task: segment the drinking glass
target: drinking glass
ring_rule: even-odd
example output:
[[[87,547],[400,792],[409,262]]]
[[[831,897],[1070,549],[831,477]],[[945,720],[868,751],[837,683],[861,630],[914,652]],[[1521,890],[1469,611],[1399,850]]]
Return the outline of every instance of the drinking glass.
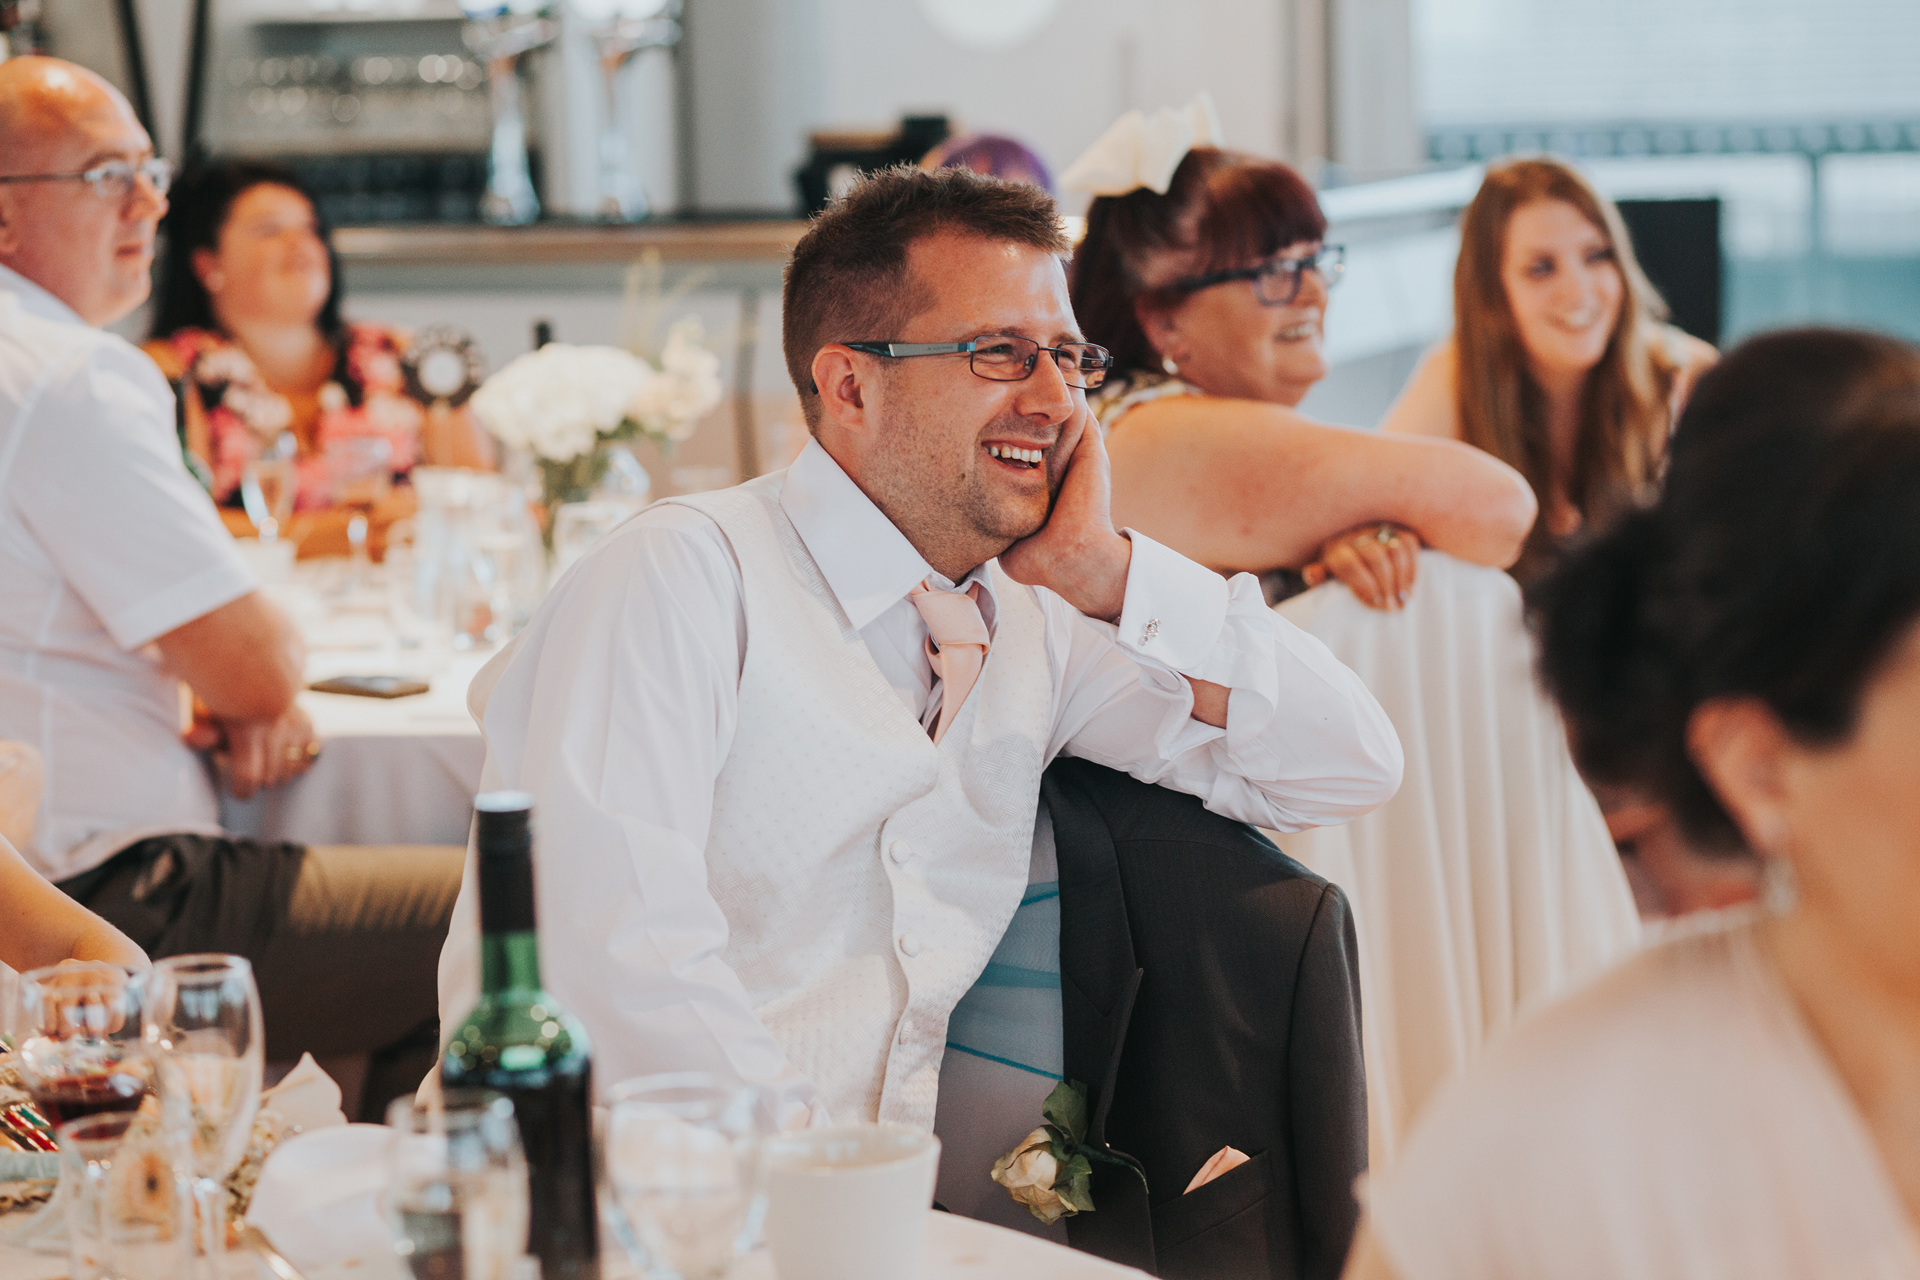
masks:
[[[248,463],[243,470],[240,489],[243,508],[262,542],[275,541],[292,513],[297,481],[296,463],[291,458],[263,457]]]
[[[264,1033],[259,998],[250,963],[242,957],[217,954],[174,956],[155,964],[144,1029],[163,1100],[188,1115],[195,1199],[199,1205],[203,1254],[215,1262],[225,1253],[227,1201],[223,1183],[244,1154],[259,1103],[264,1061]]]
[[[70,1121],[57,1129],[63,1182],[72,1188],[66,1207],[72,1280],[184,1280],[193,1261],[191,1168],[181,1128],[164,1126],[155,1114],[105,1111]]]
[[[417,1280],[512,1280],[529,1239],[527,1171],[511,1101],[499,1094],[476,1090],[447,1090],[439,1097],[397,1098],[389,1108],[388,1183],[383,1206],[396,1252]]]
[[[391,488],[392,443],[380,436],[347,436],[328,441],[323,453],[332,496],[337,505],[370,513]]]
[[[136,1110],[152,1084],[152,1066],[142,1043],[142,1011],[148,988],[145,975],[103,962],[67,963],[31,971],[19,977],[18,1055],[24,1083],[38,1110],[54,1125],[101,1112],[122,1112]]]
[[[612,1093],[606,1152],[607,1178],[625,1231],[619,1233],[633,1260],[651,1280],[717,1280],[756,1243],[765,1214],[766,1144],[772,1132],[759,1088],[704,1073],[679,1073],[638,1078],[621,1084]]]
[[[635,512],[635,508],[620,501],[595,501],[561,504],[553,511],[553,574],[556,579],[595,545],[610,534]]]

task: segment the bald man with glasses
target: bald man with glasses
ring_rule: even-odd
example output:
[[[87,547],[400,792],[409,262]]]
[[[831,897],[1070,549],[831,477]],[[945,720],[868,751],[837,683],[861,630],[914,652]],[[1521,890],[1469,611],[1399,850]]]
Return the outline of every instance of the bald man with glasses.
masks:
[[[233,952],[253,959],[267,1016],[269,1056],[373,1054],[367,1104],[412,1088],[437,1050],[432,971],[459,879],[459,850],[316,849],[229,839],[220,831],[216,788],[199,751],[213,750],[224,785],[238,798],[300,777],[321,749],[298,703],[305,649],[288,618],[267,601],[181,457],[172,395],[150,359],[105,330],[146,300],[156,232],[172,173],[123,96],[92,72],[58,59],[21,57],[0,64],[0,737],[34,744],[46,761],[46,786],[25,855],[36,868],[157,956],[199,951]],[[189,690],[199,714],[183,717]]]

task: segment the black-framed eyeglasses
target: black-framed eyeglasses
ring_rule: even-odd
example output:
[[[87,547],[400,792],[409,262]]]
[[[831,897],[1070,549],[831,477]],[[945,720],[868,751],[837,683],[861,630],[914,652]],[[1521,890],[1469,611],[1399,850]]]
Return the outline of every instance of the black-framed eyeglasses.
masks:
[[[145,176],[156,195],[164,196],[169,189],[174,170],[172,162],[163,158],[151,157],[143,161],[111,160],[79,172],[47,174],[0,176],[0,184],[84,181],[96,196],[114,201],[124,201],[132,191],[137,178]]]
[[[1102,385],[1114,361],[1106,348],[1091,343],[1066,343],[1049,348],[1031,339],[1012,335],[991,335],[964,342],[942,343],[904,343],[876,340],[858,341],[844,344],[856,351],[889,358],[968,354],[970,369],[975,375],[988,380],[1011,382],[1024,381],[1036,370],[1042,352],[1051,355],[1068,387],[1091,390]]]
[[[1292,303],[1298,296],[1305,273],[1311,269],[1319,274],[1328,288],[1332,288],[1344,273],[1345,251],[1344,245],[1325,245],[1311,253],[1292,257],[1275,257],[1253,267],[1228,270],[1178,280],[1167,286],[1172,292],[1191,293],[1220,284],[1243,280],[1252,280],[1257,301],[1269,306],[1283,306]]]

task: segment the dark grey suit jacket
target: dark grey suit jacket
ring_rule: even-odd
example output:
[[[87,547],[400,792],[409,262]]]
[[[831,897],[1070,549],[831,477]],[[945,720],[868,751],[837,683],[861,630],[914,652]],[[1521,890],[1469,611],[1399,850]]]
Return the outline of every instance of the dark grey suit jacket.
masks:
[[[1090,1139],[1138,1162],[1149,1188],[1123,1170],[1096,1163],[1092,1192],[1096,1211],[1068,1219],[1069,1240],[1077,1248],[1177,1280],[1202,1277],[1266,1280],[1339,1276],[1357,1219],[1353,1180],[1365,1170],[1368,1145],[1356,945],[1351,917],[1339,888],[1309,873],[1252,828],[1208,812],[1199,800],[1081,760],[1059,759],[1042,781],[1054,828],[1060,878],[1062,987],[1066,1075],[1091,1089]],[[1202,1163],[1229,1144],[1253,1159],[1188,1195],[1183,1191]]]

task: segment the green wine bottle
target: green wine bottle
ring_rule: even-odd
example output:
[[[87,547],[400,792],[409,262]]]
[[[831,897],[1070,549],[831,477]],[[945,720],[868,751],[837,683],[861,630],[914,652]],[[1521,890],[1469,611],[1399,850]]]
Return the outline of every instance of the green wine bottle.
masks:
[[[482,1088],[502,1093],[513,1102],[528,1166],[530,1193],[529,1253],[539,1259],[543,1280],[598,1280],[600,1275],[592,1143],[590,1047],[582,1026],[542,989],[534,905],[530,794],[505,791],[481,794],[475,801],[482,941],[482,993],[478,1004],[454,1027],[441,1062],[441,1080],[447,1088]]]

